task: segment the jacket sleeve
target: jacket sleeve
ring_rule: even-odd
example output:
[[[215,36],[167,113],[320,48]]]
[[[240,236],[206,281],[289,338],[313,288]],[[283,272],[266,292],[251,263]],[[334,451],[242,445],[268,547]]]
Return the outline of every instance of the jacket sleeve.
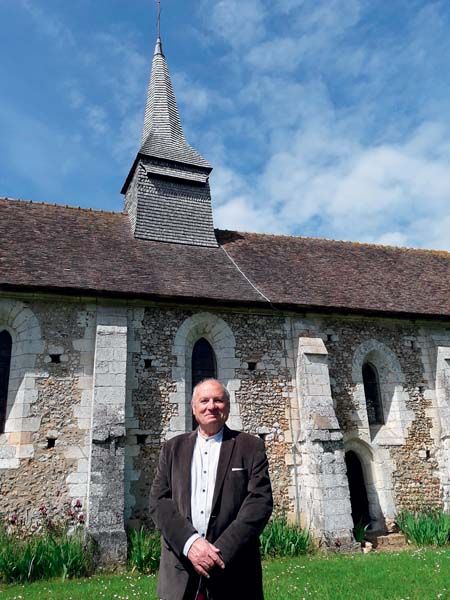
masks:
[[[172,496],[170,457],[170,449],[166,442],[161,451],[157,471],[152,486],[150,496],[150,514],[156,526],[161,532],[165,540],[178,556],[181,556],[185,543],[196,531],[191,522],[179,512],[178,508]]]
[[[248,493],[243,502],[236,517],[214,542],[221,551],[225,564],[229,563],[240,549],[252,540],[257,540],[269,519],[273,508],[273,501],[266,454],[262,440],[255,439],[257,446],[250,471],[247,489]]]

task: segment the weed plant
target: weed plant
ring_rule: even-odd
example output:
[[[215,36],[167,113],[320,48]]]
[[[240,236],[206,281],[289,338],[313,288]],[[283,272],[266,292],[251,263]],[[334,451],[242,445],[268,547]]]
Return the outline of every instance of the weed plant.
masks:
[[[67,533],[54,535],[47,532],[24,539],[20,539],[1,530],[0,535],[0,580],[6,583],[20,583],[29,582],[41,579],[48,579],[59,577],[64,578],[62,579],[87,576],[93,572],[93,549],[91,544],[85,542],[84,535],[80,532],[75,532],[69,536]]]
[[[161,553],[160,536],[158,532],[154,531],[148,532],[142,527],[138,530],[130,530],[129,534],[128,557],[129,568],[133,571],[137,571],[143,574],[148,574],[156,572],[159,567]]]
[[[313,550],[312,538],[309,532],[300,528],[299,526],[288,524],[285,519],[277,518],[273,518],[267,525],[260,537],[261,545],[261,553],[263,558],[286,557],[292,557],[307,554]]]
[[[418,546],[442,546],[450,544],[450,515],[439,511],[421,512],[414,512],[404,511],[397,516],[397,523],[402,533],[404,533],[408,540]]]

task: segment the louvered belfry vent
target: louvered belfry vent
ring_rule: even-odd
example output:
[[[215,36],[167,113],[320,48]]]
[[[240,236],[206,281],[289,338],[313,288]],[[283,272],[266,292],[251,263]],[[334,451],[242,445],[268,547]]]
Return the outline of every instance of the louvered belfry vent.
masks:
[[[143,132],[140,149],[122,191],[125,196],[125,206],[129,215],[134,237],[143,239],[213,247],[217,246],[213,224],[209,176],[213,167],[186,141],[183,131],[166,59],[163,52],[161,40],[158,38],[155,49],[144,120]]]

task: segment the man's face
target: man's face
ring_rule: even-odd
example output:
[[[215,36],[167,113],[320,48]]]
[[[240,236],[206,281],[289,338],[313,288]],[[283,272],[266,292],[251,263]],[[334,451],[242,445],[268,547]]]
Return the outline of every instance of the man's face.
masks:
[[[213,435],[221,429],[228,418],[230,407],[222,386],[218,381],[207,381],[198,386],[195,391],[192,401],[192,410],[199,426],[201,432],[209,436]]]

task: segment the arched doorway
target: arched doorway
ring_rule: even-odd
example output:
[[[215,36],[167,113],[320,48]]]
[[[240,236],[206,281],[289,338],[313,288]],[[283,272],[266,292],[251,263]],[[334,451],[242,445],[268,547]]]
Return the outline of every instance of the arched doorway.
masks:
[[[217,378],[217,364],[214,351],[210,343],[205,338],[201,338],[194,344],[192,355],[192,391],[199,382],[205,379],[212,378]],[[192,420],[192,425],[193,429],[198,425],[193,415]]]
[[[345,455],[345,460],[347,469],[352,515],[353,522],[355,526],[360,525],[364,526],[368,525],[371,521],[369,510],[369,505],[367,491],[362,466],[358,456],[354,451],[348,450]]]

